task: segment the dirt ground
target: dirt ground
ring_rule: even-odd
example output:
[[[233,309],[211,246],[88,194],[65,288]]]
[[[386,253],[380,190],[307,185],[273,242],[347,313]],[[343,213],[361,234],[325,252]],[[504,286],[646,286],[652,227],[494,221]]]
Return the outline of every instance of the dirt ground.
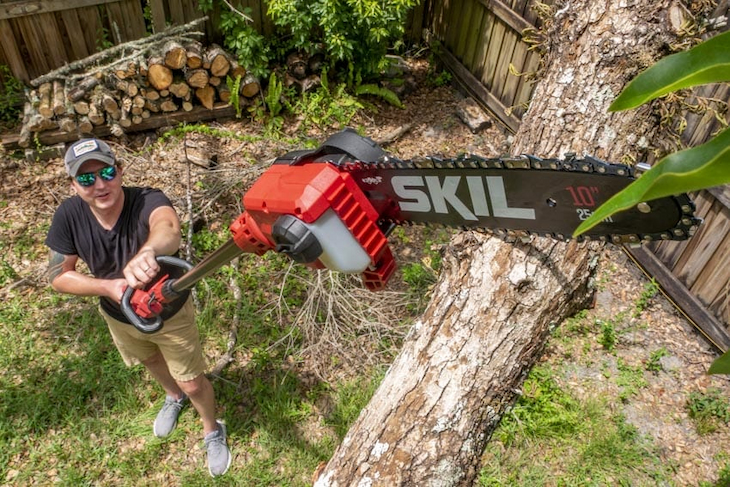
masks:
[[[730,381],[728,377],[709,376],[705,373],[717,353],[661,294],[650,300],[648,308],[619,332],[616,350],[609,354],[596,342],[591,347],[592,362],[587,360],[585,351],[569,351],[559,344],[550,344],[542,360],[567,365],[562,385],[579,396],[597,391],[615,398],[616,407],[622,409],[628,421],[654,440],[667,462],[675,466],[677,485],[696,485],[700,481],[715,482],[719,471],[730,458],[722,457],[730,445],[730,427],[726,424],[713,433],[701,436],[696,431],[686,409],[689,392],[718,388],[730,398]],[[386,148],[395,155],[404,158],[432,155],[454,155],[465,151],[492,157],[509,152],[509,140],[498,124],[474,134],[457,118],[456,109],[461,96],[449,87],[434,88],[427,85],[422,72],[418,88],[404,99],[407,108],[400,110],[377,103],[378,111],[358,115],[352,124],[376,140],[406,124],[411,124],[411,129]],[[19,277],[0,289],[0,298],[6,293],[16,292],[27,286],[44,286],[45,258],[41,243],[56,204],[71,193],[64,178],[62,159],[28,162],[2,154],[0,160],[0,238],[6,243],[28,238],[27,228],[38,228],[35,240],[26,244],[36,250],[18,258],[12,251],[5,255],[6,262]],[[186,147],[181,144],[155,144],[156,133],[133,135],[124,140],[109,140],[126,163],[126,183],[155,185],[167,191],[182,213],[187,206],[185,184],[187,176],[184,163]],[[589,313],[595,320],[608,320],[630,307],[641,294],[647,279],[619,248],[607,247],[603,255],[598,280],[600,284],[595,307]],[[253,161],[263,162],[294,148],[284,142],[270,141],[213,140],[208,136],[195,142],[217,155],[218,181],[230,180],[229,190],[242,187],[246,167]],[[660,360],[660,370],[646,375],[647,384],[625,402],[620,401],[620,388],[608,379],[599,364],[615,367],[619,358],[631,365],[643,363],[651,352],[663,347],[667,352]],[[227,121],[213,126],[241,134],[261,133],[259,127],[247,121]],[[236,200],[221,198],[205,212],[207,225],[215,225],[216,206],[236,206]],[[193,177],[199,178],[203,169],[195,167]],[[313,132],[312,137],[323,139],[325,134]]]

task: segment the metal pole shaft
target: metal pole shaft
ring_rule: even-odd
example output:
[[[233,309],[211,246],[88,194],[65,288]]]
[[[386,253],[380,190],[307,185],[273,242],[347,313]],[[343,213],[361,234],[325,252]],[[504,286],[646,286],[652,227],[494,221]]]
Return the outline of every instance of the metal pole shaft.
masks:
[[[217,269],[226,264],[243,252],[241,248],[236,245],[235,241],[231,238],[215,251],[182,276],[174,281],[171,286],[172,290],[176,292],[181,292],[190,288],[199,281],[217,270]]]

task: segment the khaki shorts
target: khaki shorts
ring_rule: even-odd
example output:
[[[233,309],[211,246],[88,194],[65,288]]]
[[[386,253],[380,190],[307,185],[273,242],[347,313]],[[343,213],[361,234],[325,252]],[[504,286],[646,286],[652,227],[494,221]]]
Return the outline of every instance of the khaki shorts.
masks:
[[[176,381],[185,382],[192,380],[205,372],[206,366],[198,331],[195,321],[194,310],[192,299],[188,299],[186,303],[177,314],[165,321],[161,330],[150,334],[142,333],[133,326],[119,321],[110,316],[100,308],[100,312],[107,324],[114,342],[127,366],[133,366],[145,361],[160,351],[167,362],[171,375]]]

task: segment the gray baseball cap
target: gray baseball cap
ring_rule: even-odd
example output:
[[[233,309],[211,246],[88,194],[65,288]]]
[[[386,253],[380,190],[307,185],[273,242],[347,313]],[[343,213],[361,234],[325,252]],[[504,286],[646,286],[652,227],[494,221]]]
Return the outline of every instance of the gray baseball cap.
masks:
[[[90,160],[94,160],[102,162],[108,165],[115,165],[115,157],[109,146],[102,140],[92,138],[90,139],[82,139],[72,144],[67,150],[65,154],[65,167],[67,172],[71,177],[76,176],[79,169],[83,163]]]

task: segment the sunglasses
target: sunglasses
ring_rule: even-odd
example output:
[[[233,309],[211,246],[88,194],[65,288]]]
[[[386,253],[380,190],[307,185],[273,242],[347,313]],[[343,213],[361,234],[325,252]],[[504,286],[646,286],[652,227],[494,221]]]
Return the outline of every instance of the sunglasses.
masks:
[[[97,174],[103,181],[113,181],[117,174],[117,170],[115,166],[106,166],[95,173],[93,172],[79,174],[74,177],[80,186],[89,187],[95,185]]]

